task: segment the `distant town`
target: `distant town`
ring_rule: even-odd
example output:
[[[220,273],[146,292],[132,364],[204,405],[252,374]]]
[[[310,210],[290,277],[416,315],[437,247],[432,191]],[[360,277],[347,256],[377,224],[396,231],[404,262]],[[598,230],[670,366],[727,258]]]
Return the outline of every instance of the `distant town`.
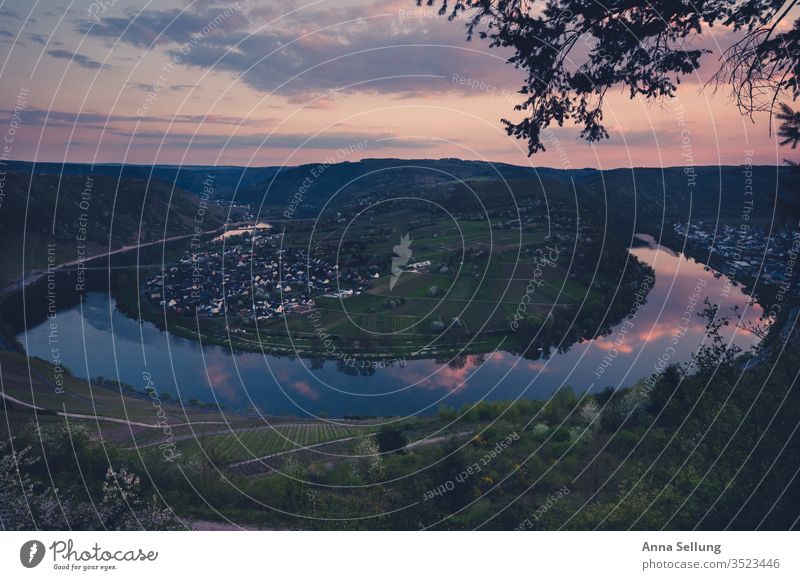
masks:
[[[289,312],[305,313],[314,308],[314,299],[321,296],[344,298],[359,294],[369,288],[369,280],[379,278],[377,265],[362,268],[350,267],[342,268],[323,257],[309,258],[305,248],[281,248],[283,232],[274,232],[267,224],[260,224],[248,229],[230,230],[212,242],[189,252],[174,264],[150,277],[144,284],[144,294],[152,302],[175,314],[183,315],[195,313],[207,317],[233,315],[241,318],[263,320],[281,317]]]
[[[732,279],[749,279],[784,287],[785,291],[794,295],[800,295],[800,278],[794,276],[794,267],[800,248],[800,233],[796,229],[782,228],[769,232],[759,227],[737,227],[710,222],[699,221],[687,225],[680,223],[673,224],[673,230],[679,237],[685,237],[689,246],[705,252],[710,252],[712,260],[715,254],[725,263],[722,273]]]

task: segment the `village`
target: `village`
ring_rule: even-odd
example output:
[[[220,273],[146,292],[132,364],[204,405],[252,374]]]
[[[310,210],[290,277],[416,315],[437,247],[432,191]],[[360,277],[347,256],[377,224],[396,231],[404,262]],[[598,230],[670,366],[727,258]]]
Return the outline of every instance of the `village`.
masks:
[[[781,228],[770,233],[758,227],[739,228],[725,224],[706,223],[701,221],[687,225],[680,223],[673,224],[673,230],[678,236],[686,238],[688,244],[718,257],[726,264],[722,272],[731,278],[756,279],[763,283],[785,286],[791,295],[800,296],[800,278],[792,275],[800,246],[800,232],[787,228]]]
[[[328,257],[323,251],[319,257],[310,257],[304,247],[282,248],[283,233],[257,226],[252,228],[235,230],[233,236],[225,235],[187,253],[175,263],[149,277],[143,285],[143,296],[153,304],[177,315],[197,315],[209,318],[224,316],[238,317],[239,321],[265,320],[282,317],[289,313],[306,314],[315,308],[315,298],[323,297],[345,299],[368,290],[370,281],[380,277],[378,265],[367,265],[364,261],[350,260],[345,267],[334,263],[335,256]],[[412,264],[408,267],[423,270],[429,263]]]

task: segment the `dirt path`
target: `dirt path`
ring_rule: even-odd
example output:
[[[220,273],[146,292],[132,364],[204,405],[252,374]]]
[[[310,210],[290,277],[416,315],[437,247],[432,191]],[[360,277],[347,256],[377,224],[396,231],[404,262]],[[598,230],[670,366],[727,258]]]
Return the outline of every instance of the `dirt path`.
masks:
[[[285,422],[287,423],[268,424],[244,427],[237,427],[204,432],[199,435],[210,436],[226,435],[234,433],[241,433],[264,430],[272,430],[293,427],[313,427],[323,425],[326,423],[299,423]],[[173,436],[172,441],[176,442],[186,440],[193,440],[197,438],[198,434],[194,433],[178,435]],[[129,450],[140,449],[158,445],[162,442],[156,441],[135,446],[128,448]],[[330,443],[337,440],[332,440],[325,443]],[[353,427],[358,427],[358,425],[353,425]],[[200,423],[191,423],[195,425]],[[348,425],[342,425],[344,428]]]
[[[0,390],[0,397],[17,405],[34,410],[54,414],[61,417],[89,420],[93,420],[146,428],[159,429],[163,429],[166,424],[151,424],[127,420],[113,417],[65,412],[67,411],[52,411],[15,398]],[[224,425],[225,421],[199,421],[195,422],[172,424],[167,425],[172,428],[177,427],[195,425]]]
[[[290,454],[324,446],[350,441],[363,438],[373,434],[368,432],[367,434],[349,437],[317,443],[270,454],[256,458],[238,462],[229,465],[230,468],[240,468],[249,465],[262,462]],[[471,430],[463,432],[422,439],[409,443],[406,447],[406,449],[436,444],[444,442],[453,437],[461,437],[474,434]]]

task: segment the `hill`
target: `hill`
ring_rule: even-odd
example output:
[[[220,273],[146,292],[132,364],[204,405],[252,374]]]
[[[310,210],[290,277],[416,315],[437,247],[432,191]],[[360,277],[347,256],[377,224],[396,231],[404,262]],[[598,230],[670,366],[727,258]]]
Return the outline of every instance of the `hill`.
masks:
[[[338,204],[346,204],[377,193],[383,198],[421,192],[462,190],[461,198],[467,200],[476,183],[491,183],[500,194],[512,190],[515,197],[536,196],[566,191],[590,213],[604,212],[616,230],[652,230],[654,224],[703,219],[740,220],[745,201],[753,200],[752,214],[762,220],[772,220],[776,197],[781,202],[777,217],[782,219],[785,207],[798,210],[800,179],[788,168],[768,166],[745,166],[645,168],[603,170],[585,169],[563,170],[451,159],[430,160],[366,159],[358,162],[306,165],[280,170],[254,187],[240,189],[236,194],[236,201],[254,204],[264,217],[315,217],[323,206],[336,196]],[[524,187],[516,191],[509,182],[525,183]]]
[[[280,168],[274,167],[203,166],[199,165],[153,165],[68,163],[43,162],[35,163],[24,161],[9,161],[5,164],[9,171],[28,174],[74,176],[88,174],[126,180],[131,179],[146,181],[159,181],[189,193],[198,194],[203,190],[203,183],[210,174],[214,176],[215,197],[232,197],[234,192],[241,188],[250,188],[272,177]]]
[[[700,219],[740,217],[746,179],[752,186],[755,209],[769,217],[776,195],[784,205],[798,209],[800,180],[788,167],[754,166],[746,174],[744,166],[720,166],[613,169],[558,169],[455,159],[367,159],[356,162],[320,163],[289,167],[196,166],[105,164],[6,162],[7,171],[45,176],[76,176],[89,174],[116,179],[161,182],[163,186],[198,195],[203,191],[203,183],[210,174],[214,176],[213,198],[255,204],[256,210],[263,203],[262,214],[271,217],[282,212],[293,199],[301,198],[293,218],[314,215],[324,203],[334,195],[346,199],[380,190],[386,193],[407,192],[410,188],[483,181],[502,183],[511,180],[528,180],[546,193],[549,187],[567,188],[596,205],[600,201],[615,221],[622,217],[628,224],[633,214],[651,220],[665,209],[667,216],[688,218],[689,213]]]
[[[220,210],[180,190],[174,190],[163,182],[89,174],[62,175],[36,173],[10,172],[5,175],[3,204],[0,210],[0,242],[3,248],[0,264],[0,287],[21,274],[24,266],[28,270],[45,267],[49,258],[56,264],[94,255],[139,242],[144,243],[174,236],[193,234],[196,225],[206,232],[218,228],[222,223]]]

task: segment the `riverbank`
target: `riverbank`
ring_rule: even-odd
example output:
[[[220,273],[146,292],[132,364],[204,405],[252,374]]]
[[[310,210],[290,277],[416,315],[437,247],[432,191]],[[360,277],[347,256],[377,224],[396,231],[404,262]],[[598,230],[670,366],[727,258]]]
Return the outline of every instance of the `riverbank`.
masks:
[[[108,279],[112,284],[119,281],[119,273],[111,260],[124,260],[128,257],[137,259],[129,268],[147,272],[151,267],[141,265],[139,259],[154,250],[158,250],[156,258],[168,263],[182,254],[185,250],[185,243],[199,239],[206,239],[219,235],[228,229],[245,226],[248,222],[235,222],[212,230],[179,235],[139,244],[125,246],[76,259],[54,264],[45,269],[34,269],[18,277],[0,290],[0,309],[6,303],[16,299],[21,309],[23,303],[20,299],[22,293],[41,284],[47,279],[53,280],[66,273],[75,273],[85,281],[90,273],[96,270],[109,274]],[[13,352],[25,352],[22,347],[15,338],[15,328],[5,320],[0,320],[0,351]],[[73,288],[67,294],[83,294],[91,289],[91,285],[84,282],[81,290]]]
[[[608,333],[586,342],[569,339],[570,319],[561,319],[564,340],[548,355],[521,357],[505,344],[487,353],[453,356],[430,353],[427,357],[405,359],[405,364],[391,364],[397,353],[376,348],[377,355],[389,354],[383,364],[372,364],[362,357],[357,366],[308,354],[298,355],[289,342],[278,345],[289,350],[269,352],[256,342],[254,352],[232,349],[225,332],[221,337],[222,345],[197,340],[196,322],[163,320],[163,313],[156,313],[170,330],[166,332],[148,320],[126,316],[107,293],[89,293],[81,302],[57,313],[60,336],[73,338],[61,343],[60,360],[80,376],[111,376],[135,385],[145,367],[160,381],[159,389],[185,399],[219,402],[236,409],[254,405],[271,414],[316,415],[324,412],[332,417],[434,414],[442,403],[458,406],[486,398],[545,397],[565,385],[591,391],[628,386],[658,371],[657,363],[669,356],[670,362],[686,363],[704,339],[705,329],[691,309],[702,309],[702,296],[693,297],[699,284],[708,296],[715,296],[729,283],[697,262],[658,247],[643,247],[632,250],[641,260],[657,269],[654,287],[641,289],[645,299],[634,300],[619,317],[626,318]],[[52,357],[46,318],[37,323],[29,317],[29,329],[17,335],[32,355],[47,360]],[[729,326],[724,335],[746,350],[756,338]],[[745,306],[751,299],[734,288],[727,304]],[[128,284],[121,287],[130,294],[136,311],[136,285]],[[755,320],[762,310],[752,305],[747,311]]]
[[[593,339],[606,334],[628,314],[638,289],[648,287],[655,277],[650,267],[634,259],[610,297],[603,301],[598,290],[587,291],[581,302],[590,302],[589,313],[576,320],[582,303],[571,296],[568,303],[543,303],[536,307],[544,311],[542,316],[528,316],[526,312],[529,298],[524,288],[520,304],[485,300],[463,300],[467,304],[487,302],[491,317],[502,317],[490,325],[488,319],[473,333],[458,317],[435,332],[369,331],[353,323],[361,332],[355,335],[336,332],[340,321],[322,322],[327,311],[325,307],[312,309],[304,313],[291,313],[265,321],[240,322],[238,316],[208,318],[204,316],[179,316],[164,308],[156,308],[135,284],[117,284],[113,295],[117,309],[131,318],[152,323],[163,331],[207,345],[221,345],[237,352],[251,352],[281,356],[297,356],[336,362],[355,368],[404,366],[407,360],[444,359],[502,351],[520,354],[534,361],[565,345]],[[345,312],[346,320],[352,323],[352,318],[373,319],[379,315]],[[559,297],[568,296],[563,288],[553,287],[551,292]],[[368,300],[378,303],[387,298],[371,293]],[[525,315],[527,324],[518,323],[520,308]]]

